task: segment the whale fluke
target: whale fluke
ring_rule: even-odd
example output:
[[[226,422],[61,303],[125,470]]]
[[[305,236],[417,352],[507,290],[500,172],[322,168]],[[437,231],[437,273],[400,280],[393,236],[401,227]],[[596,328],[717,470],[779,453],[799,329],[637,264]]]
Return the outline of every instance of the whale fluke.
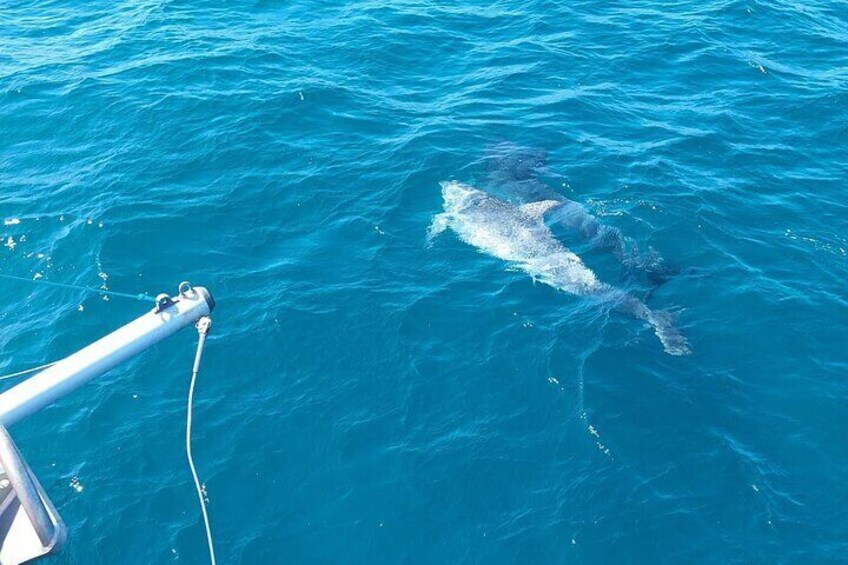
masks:
[[[660,310],[658,311],[651,311],[647,320],[653,328],[662,345],[665,352],[671,355],[679,356],[691,354],[691,350],[687,340],[675,325],[675,317],[673,313],[666,310]]]

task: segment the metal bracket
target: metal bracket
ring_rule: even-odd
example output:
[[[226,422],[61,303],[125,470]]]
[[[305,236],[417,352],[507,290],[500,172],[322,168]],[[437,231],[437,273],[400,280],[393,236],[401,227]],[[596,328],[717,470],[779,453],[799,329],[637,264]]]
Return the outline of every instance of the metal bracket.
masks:
[[[180,296],[194,297],[196,293],[196,291],[188,281],[184,281],[179,284],[178,288],[178,292]]]
[[[212,322],[210,316],[206,315],[198,319],[195,325],[200,335],[206,336],[210,330]]]
[[[156,306],[153,312],[160,313],[166,309],[174,305],[174,301],[169,295],[165,293],[161,293],[155,298]]]
[[[159,313],[172,306],[179,301],[179,297],[196,298],[197,292],[187,280],[180,283],[178,290],[178,297],[176,300],[165,293],[158,294],[155,300],[156,304],[154,312]]]

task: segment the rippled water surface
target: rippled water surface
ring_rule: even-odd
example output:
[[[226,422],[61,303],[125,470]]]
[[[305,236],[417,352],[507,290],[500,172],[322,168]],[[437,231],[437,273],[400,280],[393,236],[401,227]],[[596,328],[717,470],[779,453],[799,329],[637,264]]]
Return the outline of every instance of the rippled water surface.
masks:
[[[218,302],[196,401],[195,457],[205,484],[221,563],[838,563],[848,555],[847,264],[848,7],[838,0],[617,1],[452,3],[398,2],[13,2],[0,0],[0,273],[135,293],[173,291],[183,278],[210,287]],[[187,330],[11,429],[17,442],[69,526],[69,542],[50,563],[205,563],[207,558],[199,511],[184,453],[185,398],[196,332]],[[446,233],[427,247],[427,226],[443,206],[438,182],[453,178],[518,201],[528,181],[578,203],[647,253],[651,247],[679,272],[660,286],[627,275],[612,255],[551,228],[602,280],[628,290],[655,309],[673,309],[693,354],[667,356],[649,327],[598,302],[561,293]],[[59,358],[146,311],[143,303],[6,280],[0,284],[0,369],[4,373]]]

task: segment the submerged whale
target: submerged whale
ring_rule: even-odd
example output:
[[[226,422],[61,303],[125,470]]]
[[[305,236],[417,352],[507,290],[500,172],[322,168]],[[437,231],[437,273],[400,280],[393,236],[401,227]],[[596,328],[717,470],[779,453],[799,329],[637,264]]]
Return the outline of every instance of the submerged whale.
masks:
[[[495,194],[503,194],[508,200],[525,203],[543,200],[555,200],[562,203],[550,215],[549,220],[564,227],[594,249],[611,253],[631,277],[643,274],[652,285],[660,285],[678,273],[678,269],[668,265],[656,251],[650,248],[644,254],[632,239],[626,236],[617,228],[603,223],[583,205],[566,197],[541,180],[542,176],[555,175],[547,166],[547,157],[544,149],[524,147],[508,142],[502,142],[489,148],[486,156],[489,190]]]
[[[619,310],[652,326],[665,351],[673,356],[691,353],[686,338],[676,329],[670,312],[650,310],[643,302],[623,291],[600,281],[578,256],[569,250],[556,238],[544,222],[544,214],[562,205],[561,201],[545,200],[519,205],[514,205],[494,197],[485,192],[455,181],[441,183],[445,211],[434,216],[428,231],[428,242],[447,229],[454,231],[461,240],[485,253],[508,262],[513,267],[530,275],[533,279],[573,295],[595,297],[611,303]]]

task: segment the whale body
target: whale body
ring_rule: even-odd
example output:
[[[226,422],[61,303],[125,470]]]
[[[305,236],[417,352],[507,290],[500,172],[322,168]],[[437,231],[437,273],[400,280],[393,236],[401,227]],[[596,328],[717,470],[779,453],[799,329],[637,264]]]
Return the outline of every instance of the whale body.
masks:
[[[507,262],[512,268],[522,271],[538,281],[572,295],[596,297],[609,302],[619,310],[651,325],[667,353],[675,356],[691,353],[686,339],[674,326],[672,317],[668,312],[649,309],[643,302],[623,291],[603,282],[585,265],[581,259],[558,240],[544,222],[544,214],[563,205],[559,200],[545,200],[518,205],[513,205],[463,183],[451,181],[441,183],[444,211],[434,216],[428,231],[428,242],[449,228],[464,242],[489,255]]]

